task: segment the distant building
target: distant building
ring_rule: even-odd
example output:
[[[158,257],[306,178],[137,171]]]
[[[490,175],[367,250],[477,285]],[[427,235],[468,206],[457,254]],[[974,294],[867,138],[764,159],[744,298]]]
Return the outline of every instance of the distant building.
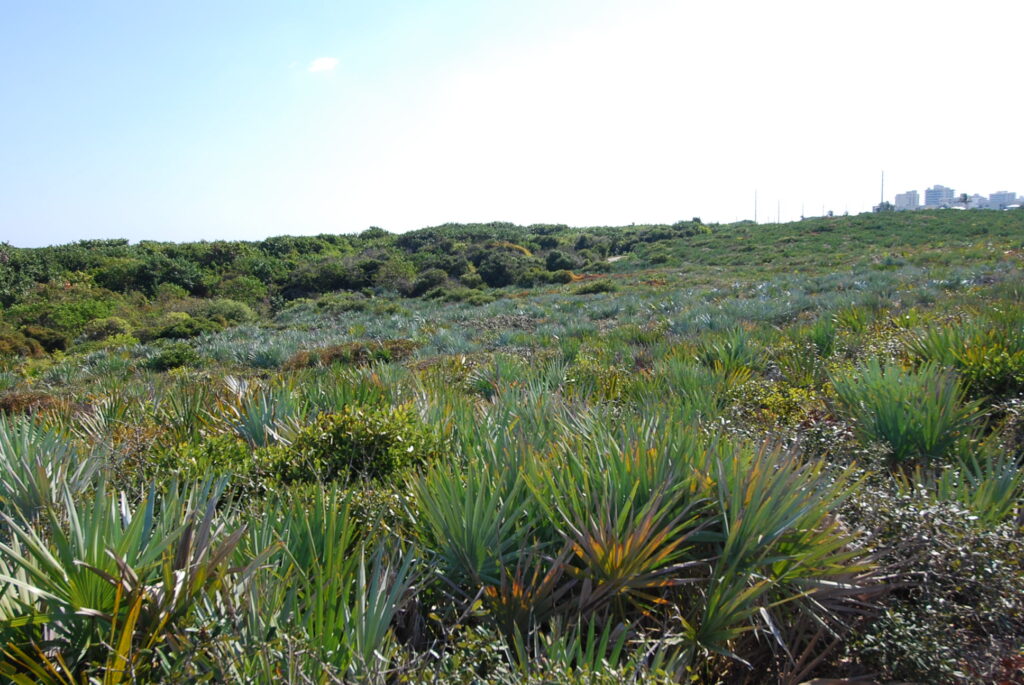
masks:
[[[992,209],[1004,209],[1017,203],[1016,192],[1000,191],[989,195],[989,207]]]
[[[915,189],[895,196],[895,207],[896,211],[905,211],[918,209],[920,205],[919,193]]]
[[[941,185],[935,185],[934,187],[926,189],[925,194],[925,206],[933,208],[944,207],[951,207],[955,200],[955,192],[952,188],[948,188]]]
[[[976,193],[970,196],[970,201],[969,206],[973,209],[984,209],[989,207],[989,200],[983,196]]]

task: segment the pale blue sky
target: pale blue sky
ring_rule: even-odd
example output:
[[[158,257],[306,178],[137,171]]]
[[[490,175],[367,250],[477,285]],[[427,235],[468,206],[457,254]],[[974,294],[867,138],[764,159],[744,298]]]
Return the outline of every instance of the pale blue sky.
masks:
[[[1024,191],[1024,138],[1019,121],[1024,88],[1019,45],[1024,3],[882,2],[595,0],[284,2],[219,0],[10,2],[0,7],[0,240],[27,247],[100,237],[171,240],[257,239],[270,235],[360,231],[371,225],[402,231],[448,221],[562,222],[579,225],[678,220],[698,215],[711,222],[749,218],[756,187],[764,220],[781,204],[783,220],[827,210],[861,212],[878,200],[878,171],[887,170],[887,195],[940,183],[968,192]]]

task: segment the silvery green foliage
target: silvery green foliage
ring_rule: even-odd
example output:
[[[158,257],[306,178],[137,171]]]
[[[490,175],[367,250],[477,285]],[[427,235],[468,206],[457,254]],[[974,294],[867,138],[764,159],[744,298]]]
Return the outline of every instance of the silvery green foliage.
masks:
[[[88,488],[98,467],[98,460],[82,455],[64,436],[40,426],[26,418],[11,419],[0,416],[0,512],[15,518],[32,518],[42,510],[61,500],[65,491],[73,495],[80,493]]]

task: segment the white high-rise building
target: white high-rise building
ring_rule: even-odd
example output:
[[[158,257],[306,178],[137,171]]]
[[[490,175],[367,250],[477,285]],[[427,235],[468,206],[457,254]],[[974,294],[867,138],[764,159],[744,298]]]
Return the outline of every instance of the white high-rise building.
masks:
[[[895,196],[895,210],[900,211],[915,210],[920,207],[919,193],[915,189]]]
[[[992,209],[1003,209],[1010,205],[1016,204],[1017,200],[1016,193],[1007,191],[999,191],[989,195],[989,207]]]
[[[954,189],[945,187],[941,185],[936,185],[925,190],[925,206],[934,208],[939,207],[949,207],[955,202],[955,193]]]

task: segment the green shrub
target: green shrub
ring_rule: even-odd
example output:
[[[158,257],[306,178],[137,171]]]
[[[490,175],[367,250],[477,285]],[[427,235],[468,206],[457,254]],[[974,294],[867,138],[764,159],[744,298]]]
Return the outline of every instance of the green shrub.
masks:
[[[318,313],[336,317],[349,312],[361,312],[366,311],[369,305],[368,298],[359,293],[343,292],[326,294],[314,301]],[[304,302],[308,303],[308,300],[299,300],[289,305],[288,309],[299,306]]]
[[[170,282],[163,282],[155,287],[153,297],[157,302],[166,303],[175,300],[179,300],[188,297],[188,291],[181,286]]]
[[[703,340],[699,346],[698,359],[706,365],[712,368],[721,369],[728,373],[737,371],[741,369],[758,369],[762,364],[763,350],[755,343],[744,329],[738,328],[716,337]]]
[[[907,351],[915,361],[934,362],[955,369],[960,375],[969,396],[999,399],[1024,391],[1024,334],[1019,323],[994,314],[993,321],[952,322],[949,326],[928,329],[911,337],[907,342]]]
[[[41,344],[35,339],[29,338],[18,332],[11,331],[0,333],[0,357],[36,357],[44,354],[44,350]]]
[[[484,286],[484,281],[480,274],[475,271],[469,271],[460,276],[459,280],[462,285],[468,288],[474,289],[478,289]]]
[[[983,445],[966,456],[956,456],[952,465],[939,468],[927,468],[917,467],[912,474],[901,476],[898,481],[904,494],[925,495],[938,502],[948,502],[960,504],[972,512],[972,519],[987,527],[994,527],[1013,516],[1021,502],[1021,497],[1024,492],[1024,473],[1019,458],[1005,453],[999,446]]]
[[[202,481],[213,476],[231,475],[232,488],[250,489],[258,486],[264,475],[265,465],[273,460],[283,449],[279,446],[260,448],[255,448],[236,434],[219,434],[194,442],[187,441],[170,448],[159,451],[152,457],[152,465],[156,470],[155,478],[171,477],[186,481]]]
[[[836,312],[833,316],[836,325],[853,333],[859,333],[864,332],[873,318],[871,312],[866,308],[862,306],[850,306]]]
[[[167,339],[172,340],[182,340],[198,336],[202,334],[216,332],[223,329],[222,325],[213,321],[194,318],[183,312],[172,312],[155,328],[140,330],[138,334],[141,340]]]
[[[618,286],[612,282],[606,279],[599,279],[590,281],[579,286],[574,290],[574,294],[580,295],[591,294],[609,293],[618,291]]]
[[[433,461],[441,456],[445,446],[443,439],[422,422],[411,406],[372,408],[355,407],[350,405],[338,412],[319,416],[315,422],[300,432],[288,450],[275,463],[274,472],[283,482],[344,480],[361,478],[385,479],[408,467]]]
[[[257,305],[264,301],[269,294],[267,286],[257,278],[250,276],[236,276],[222,281],[217,287],[217,293],[227,298],[253,306]]]
[[[804,422],[813,415],[819,404],[818,399],[812,390],[793,386],[783,381],[751,380],[740,387],[736,401],[738,413],[755,425],[769,427],[781,425],[795,426]]]
[[[894,464],[925,462],[942,459],[951,455],[958,444],[977,429],[981,415],[979,401],[967,401],[955,375],[931,363],[916,370],[906,370],[899,367],[883,367],[875,358],[853,372],[830,377],[841,408],[846,416],[853,420],[855,428],[862,440],[879,442],[888,447],[890,462]]]
[[[613,269],[613,264],[603,260],[599,260],[595,261],[591,261],[586,263],[581,267],[581,271],[585,273],[610,273]]]
[[[514,284],[524,288],[530,288],[540,283],[544,283],[548,282],[548,272],[539,267],[532,267],[522,271],[514,278]]]
[[[75,346],[74,351],[78,353],[86,354],[106,349],[121,347],[131,347],[137,345],[140,341],[132,335],[126,334],[113,335],[102,340],[80,342]]]
[[[107,290],[79,283],[68,283],[52,282],[35,289],[31,295],[9,309],[6,313],[8,320],[27,326],[36,325],[51,329],[72,337],[77,336],[85,325],[93,319],[112,316],[125,302],[123,297]]]
[[[807,338],[813,343],[818,355],[822,358],[827,358],[835,351],[837,335],[837,331],[834,319],[822,316],[808,329]]]
[[[1007,526],[990,528],[977,525],[969,511],[956,502],[937,503],[914,493],[896,494],[874,488],[855,498],[842,516],[850,525],[865,530],[877,549],[878,563],[886,570],[892,589],[877,620],[866,622],[844,646],[845,657],[878,674],[879,682],[903,681],[935,683],[1017,683],[1015,676],[997,677],[1019,654],[1021,632],[1024,628],[1024,575],[1020,562],[1023,551],[1021,537]]]
[[[666,246],[662,245],[658,245],[647,251],[647,259],[650,264],[657,265],[667,264],[672,258],[672,254]]]
[[[560,250],[553,250],[546,255],[545,264],[548,271],[554,272],[559,271],[570,271],[579,266],[578,261],[570,255]]]
[[[427,298],[438,299],[446,303],[465,302],[469,304],[476,305],[485,304],[494,301],[494,296],[474,289],[462,287],[457,287],[449,289],[444,287],[438,287],[425,294]]]
[[[998,399],[1014,395],[1024,390],[1024,349],[1009,349],[1003,344],[997,342],[985,345],[967,347],[956,356],[956,367],[970,396],[977,397],[985,396]]]
[[[80,339],[87,341],[100,341],[115,336],[131,335],[131,326],[125,319],[118,317],[106,317],[90,321],[84,328]]]
[[[435,288],[444,285],[448,279],[448,273],[441,269],[437,268],[433,268],[425,271],[418,276],[414,282],[410,294],[413,296],[420,296]]]
[[[488,286],[496,288],[504,287],[515,282],[533,261],[525,257],[519,252],[500,251],[496,249],[485,253],[477,266],[479,275]]]
[[[497,300],[494,296],[487,293],[478,292],[468,295],[463,301],[467,304],[474,306],[480,306],[488,304]]]
[[[62,333],[53,329],[44,326],[36,325],[28,325],[21,328],[20,332],[26,337],[38,341],[46,352],[64,351],[68,348],[70,341],[68,337]]]
[[[564,284],[571,283],[574,279],[573,273],[568,270],[559,270],[551,272],[547,275],[546,280],[551,283],[557,283]]]
[[[198,300],[189,307],[189,313],[197,319],[214,321],[223,326],[234,325],[251,322],[258,317],[247,304],[235,300],[224,298]]]
[[[386,316],[395,315],[408,316],[412,313],[397,302],[385,300],[376,300],[371,308],[371,313],[378,316]]]
[[[155,354],[147,359],[145,363],[146,367],[152,370],[163,371],[184,366],[196,366],[200,361],[199,356],[189,344],[184,342],[174,342],[161,346]]]

